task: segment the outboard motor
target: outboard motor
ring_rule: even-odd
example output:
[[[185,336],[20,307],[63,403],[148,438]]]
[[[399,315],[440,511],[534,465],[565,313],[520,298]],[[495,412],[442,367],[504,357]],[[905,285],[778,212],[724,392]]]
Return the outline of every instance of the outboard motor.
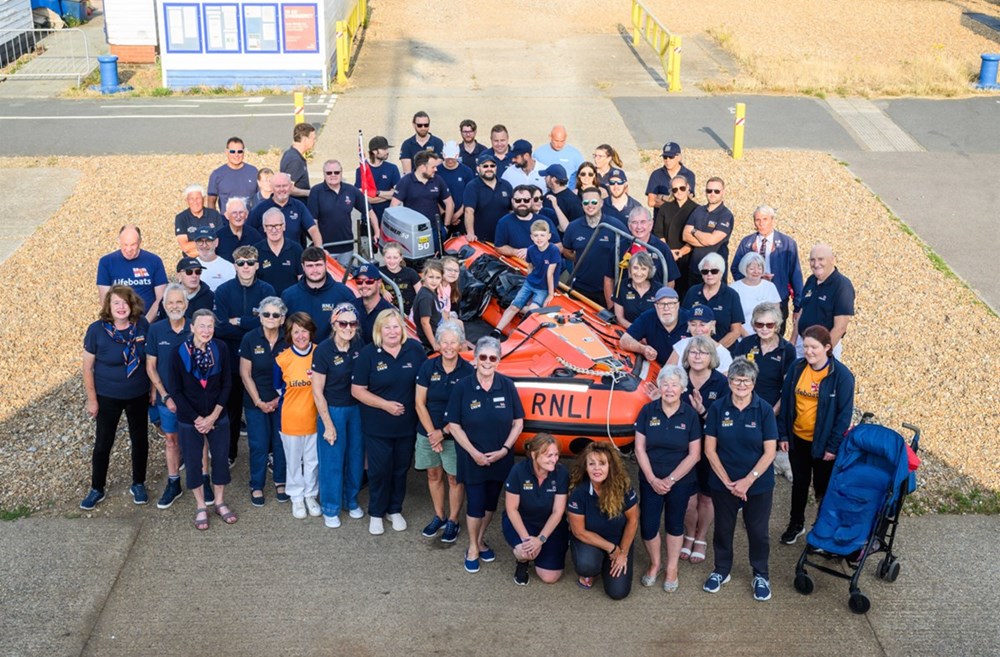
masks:
[[[382,219],[381,226],[380,247],[390,243],[395,243],[401,248],[404,259],[409,263],[415,263],[418,269],[422,269],[422,261],[433,256],[434,252],[433,232],[431,221],[417,211],[401,206],[394,206],[386,209]]]

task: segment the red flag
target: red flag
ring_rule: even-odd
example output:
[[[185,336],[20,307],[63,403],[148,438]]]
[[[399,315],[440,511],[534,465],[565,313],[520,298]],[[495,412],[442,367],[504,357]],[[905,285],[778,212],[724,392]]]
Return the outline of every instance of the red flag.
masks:
[[[359,130],[359,162],[361,185],[362,191],[368,198],[375,198],[378,194],[371,168],[364,155],[362,144],[362,137]]]

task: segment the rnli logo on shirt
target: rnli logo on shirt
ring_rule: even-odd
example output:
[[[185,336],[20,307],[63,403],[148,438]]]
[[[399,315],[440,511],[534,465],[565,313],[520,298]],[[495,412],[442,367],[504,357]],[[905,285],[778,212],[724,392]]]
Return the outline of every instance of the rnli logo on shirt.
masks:
[[[508,193],[507,191],[503,191],[502,190],[501,195],[503,198],[507,198],[508,197]]]
[[[287,217],[289,221],[296,221],[299,219],[299,215],[297,211],[291,210],[287,216]]]
[[[814,382],[810,384],[810,391],[812,395],[818,397],[819,391],[819,384]]]
[[[190,233],[194,233],[197,229],[197,227],[195,226],[190,226],[187,228],[187,232]]]
[[[336,367],[337,366],[344,364],[345,360],[342,356],[337,356],[333,358],[333,363]]]
[[[440,374],[440,373],[435,372],[430,378],[430,382],[435,383],[435,382],[439,382],[442,378]]]
[[[724,427],[732,427],[733,425],[733,420],[729,418],[724,418],[721,422],[721,426]]]
[[[675,426],[675,429],[683,431],[687,430],[686,429],[686,423],[679,423],[681,424]]]
[[[384,362],[380,361],[376,364],[376,371],[380,372],[384,371],[388,369],[388,365]]]
[[[717,397],[718,393],[716,391],[713,391],[709,392],[708,397],[709,400],[713,400],[717,399]]]
[[[754,429],[758,426],[757,425],[756,421],[751,421],[745,424],[746,429],[747,428]]]
[[[575,501],[570,501],[568,505],[568,508],[575,510],[579,510],[579,506],[577,502]]]
[[[660,426],[661,422],[659,418],[658,417],[654,417],[650,419],[649,426],[653,427],[658,426]]]
[[[353,200],[354,199],[349,196],[345,197],[344,202],[345,206],[349,206],[353,204]]]
[[[533,482],[529,481],[525,481],[522,485],[522,490],[529,491],[530,491],[534,490],[534,486]]]
[[[825,295],[820,295],[822,296],[818,296],[818,298],[819,300],[824,302],[827,301],[827,296]]]
[[[549,486],[549,487],[546,492],[553,493],[557,492],[556,483],[555,481],[552,481]]]
[[[479,400],[472,400],[469,406],[470,410],[476,410],[480,408],[481,404]]]
[[[323,303],[321,306],[323,312],[332,312],[332,311],[337,304],[331,303]]]
[[[138,277],[145,277],[149,276],[148,268],[143,267],[133,267],[133,276]]]
[[[271,267],[271,261],[267,259],[265,259],[261,261],[261,267],[262,269],[266,269]]]
[[[503,397],[494,397],[493,400],[496,409],[506,409],[506,399]]]
[[[712,229],[716,228],[717,222],[713,220],[712,220],[708,222],[707,227],[707,228]]]
[[[253,353],[256,355],[261,355],[265,354],[265,350],[262,346],[258,345],[254,347]]]
[[[414,365],[412,362],[407,362],[402,365],[402,369],[413,369]]]
[[[629,300],[633,300],[637,298],[637,295],[633,292],[631,291],[627,292],[625,299]]]
[[[812,294],[812,290],[808,290],[803,294],[804,298],[811,298]]]

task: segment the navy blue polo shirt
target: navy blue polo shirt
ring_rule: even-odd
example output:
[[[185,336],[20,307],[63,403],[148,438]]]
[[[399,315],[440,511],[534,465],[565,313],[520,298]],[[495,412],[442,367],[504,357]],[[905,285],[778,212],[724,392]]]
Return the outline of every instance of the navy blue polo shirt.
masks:
[[[396,440],[414,440],[417,424],[415,408],[415,381],[420,367],[427,358],[419,341],[408,339],[401,346],[397,357],[372,343],[364,346],[355,362],[352,378],[352,384],[366,387],[368,391],[386,400],[401,403],[406,411],[399,417],[380,409],[364,404],[360,405],[361,417],[365,433],[369,435]]]
[[[820,325],[832,330],[835,316],[854,316],[855,290],[850,280],[835,268],[825,281],[818,283],[815,275],[810,275],[803,287],[801,306],[801,314],[798,321],[799,333],[810,326],[815,325]]]
[[[656,269],[653,279],[655,283],[654,287],[658,288],[663,286],[668,282],[678,280],[681,275],[668,244],[652,233],[646,241],[661,255],[666,263],[667,270],[665,273],[663,263],[655,254],[650,254],[653,259]],[[607,276],[613,280],[619,269],[619,264],[612,259],[609,263]],[[635,244],[630,249],[630,253],[648,251],[645,247]],[[622,270],[622,277],[627,280],[629,276],[628,269]],[[624,242],[623,247],[628,244]]]
[[[649,310],[653,310],[654,297],[657,290],[656,285],[650,285],[645,293],[639,293],[628,279],[623,279],[614,300],[618,304],[622,306],[625,319],[630,322],[634,322],[641,314]]]
[[[259,256],[258,279],[268,283],[275,289],[275,293],[280,296],[284,290],[296,284],[302,273],[301,258],[303,250],[300,245],[286,238],[279,254],[275,255],[271,249],[266,239],[255,245]]]
[[[549,193],[553,194],[556,199],[556,203],[569,222],[584,216],[583,207],[580,199],[569,187],[559,192],[551,192],[543,190],[546,197],[544,202],[547,207],[551,207],[551,202],[547,197]]]
[[[760,338],[756,335],[751,335],[743,338],[733,345],[730,351],[733,358],[744,355],[758,366],[759,372],[754,390],[757,394],[773,406],[780,400],[782,385],[787,372],[796,358],[795,346],[780,336],[778,346],[766,354],[761,355]]]
[[[602,215],[599,225],[595,229],[589,226],[585,217],[574,220],[568,226],[563,236],[563,246],[575,252],[576,260],[573,271],[573,287],[583,292],[596,293],[603,291],[604,278],[608,269],[608,263],[614,261],[614,249],[616,234],[603,229],[602,225],[609,225],[628,233],[626,226],[616,218]],[[600,230],[585,258],[581,263],[580,258],[595,230]]]
[[[730,331],[733,323],[743,324],[745,320],[741,301],[738,293],[723,282],[719,290],[710,300],[706,299],[703,292],[704,284],[698,284],[690,288],[685,295],[682,306],[686,309],[691,309],[697,306],[702,305],[710,307],[714,313],[716,326],[712,336],[715,341],[719,340]]]
[[[214,230],[218,230],[223,223],[227,223],[222,218],[218,211],[205,207],[201,218],[197,217],[187,208],[175,216],[175,236],[186,236],[193,241],[195,232],[202,227],[208,227]]]
[[[669,196],[672,193],[670,181],[672,177],[664,167],[660,167],[651,173],[646,187],[645,194],[660,194]],[[691,196],[695,196],[693,192],[696,185],[696,179],[695,174],[688,169],[682,164],[677,175],[683,175],[688,181]]]
[[[556,495],[568,495],[569,483],[569,471],[561,464],[557,463],[555,469],[546,475],[540,483],[536,477],[531,458],[516,463],[511,470],[505,482],[506,494],[518,496],[518,513],[527,528],[535,527],[540,529],[545,526],[552,514]]]
[[[474,171],[460,162],[455,169],[449,169],[444,165],[437,167],[437,174],[446,182],[449,192],[455,203],[456,210],[462,207],[462,203],[465,188],[476,176]]]
[[[364,345],[372,342],[372,334],[375,321],[379,313],[387,309],[392,309],[396,307],[380,296],[379,301],[370,313],[365,309],[362,297],[357,297],[351,302],[354,304],[359,323],[359,329],[358,333]]]
[[[346,183],[341,183],[339,191],[333,190],[326,182],[313,186],[307,199],[307,208],[315,218],[324,244],[332,242],[344,242],[344,244],[328,247],[329,253],[341,253],[353,251],[353,226],[352,213],[355,209],[365,217],[366,207],[364,195],[355,187]]]
[[[548,224],[550,233],[550,241],[553,245],[558,242],[560,232],[556,224],[549,216],[533,214],[527,219],[520,219],[512,212],[503,216],[499,221],[496,227],[494,246],[509,246],[516,249],[531,247],[533,243],[531,239],[531,225],[538,220],[543,220]]]
[[[263,234],[267,231],[263,229],[262,221],[263,213],[272,208],[279,208],[284,215],[285,225],[284,235],[286,240],[297,243],[301,242],[303,234],[316,224],[314,217],[304,203],[290,196],[284,206],[278,206],[273,197],[256,203],[251,211],[246,224]]]
[[[403,141],[400,146],[399,153],[400,160],[409,159],[412,161],[413,157],[418,153],[425,150],[430,150],[440,155],[444,146],[444,142],[439,138],[428,132],[427,142],[423,145],[418,144],[416,134]]]
[[[339,350],[332,338],[319,343],[313,355],[312,371],[326,376],[323,391],[324,397],[328,405],[334,407],[342,407],[355,406],[359,402],[351,395],[352,373],[354,364],[359,354],[360,345],[356,342],[345,351]]]
[[[478,165],[478,156],[488,148],[484,145],[475,140],[473,149],[471,152],[467,151],[464,143],[459,143],[459,158],[462,164],[468,167],[475,172]]]
[[[116,342],[108,334],[100,320],[94,322],[88,327],[84,340],[84,348],[86,352],[95,356],[94,369],[95,388],[98,395],[118,399],[132,399],[149,391],[150,383],[145,366],[146,340],[150,325],[144,317],[140,317],[136,324],[135,339],[138,368],[128,377],[124,355],[124,345]]]
[[[698,389],[702,399],[702,403],[706,411],[719,400],[729,393],[729,386],[727,376],[716,370],[713,369],[707,381]],[[691,394],[695,388],[690,380],[687,389],[681,396],[681,401],[686,404],[691,405]]]
[[[490,391],[482,389],[477,376],[469,376],[459,381],[453,388],[453,393],[446,410],[445,421],[460,425],[474,447],[481,452],[486,453],[501,449],[509,435],[513,421],[525,415],[516,387],[511,379],[496,372]],[[464,449],[458,449],[458,479],[460,483],[477,484],[490,481],[497,482],[505,481],[514,462],[513,451],[508,451],[502,459],[486,467],[478,466]]]
[[[641,410],[635,422],[635,430],[646,437],[646,453],[655,476],[659,478],[668,476],[688,454],[690,443],[702,439],[701,422],[696,411],[689,405],[681,402],[677,411],[672,416],[667,416],[659,399],[645,405]],[[695,469],[693,468],[677,483],[687,483],[695,480]]]
[[[634,198],[630,196],[626,196],[627,201],[625,206],[622,210],[618,210],[612,203],[610,196],[604,200],[602,212],[610,216],[614,216],[624,223],[627,223],[629,215],[634,208],[641,207],[641,204]]]
[[[254,382],[257,389],[259,399],[264,402],[269,402],[278,397],[274,384],[275,357],[287,347],[283,332],[279,329],[279,334],[273,348],[265,337],[261,326],[245,334],[239,348],[239,358],[248,360],[251,365],[251,378]],[[244,391],[244,408],[256,408],[248,392]]]
[[[156,358],[156,369],[165,389],[172,390],[172,385],[170,379],[170,357],[172,353],[190,334],[190,323],[186,317],[182,329],[179,333],[172,330],[169,319],[163,319],[152,324],[149,328],[146,338],[146,356]],[[156,400],[162,402],[158,391]]]
[[[727,474],[733,482],[749,474],[764,452],[764,441],[778,439],[778,432],[773,407],[755,393],[751,400],[746,409],[740,410],[733,405],[731,395],[727,395],[709,409],[704,434],[714,436],[717,440],[716,451]],[[760,475],[747,494],[758,494],[774,488],[774,471],[773,461]],[[711,489],[719,491],[727,490],[713,470],[708,481]]]
[[[472,208],[474,212],[474,231],[478,239],[493,243],[495,239],[495,233],[498,222],[510,209],[513,190],[509,183],[499,179],[499,172],[493,188],[486,184],[482,179],[477,177],[466,186],[462,202],[464,209]]]
[[[543,252],[533,244],[527,249],[527,261],[533,268],[524,281],[536,290],[548,289],[548,280],[547,275],[549,266],[555,263],[554,280],[554,289],[558,290],[559,281],[562,265],[562,259],[559,247],[551,243]]]
[[[664,327],[659,318],[655,308],[651,308],[636,318],[627,330],[627,334],[638,341],[645,340],[646,344],[654,348],[657,352],[657,361],[661,366],[666,364],[675,344],[681,339],[687,336],[686,318],[683,312],[678,309],[680,314],[676,325],[670,332]]]
[[[381,192],[393,190],[398,183],[401,177],[399,169],[395,164],[386,161],[377,166],[372,165],[369,163],[376,189]],[[381,222],[384,212],[390,205],[388,201],[376,203],[370,203],[370,208],[375,212],[377,219]],[[360,167],[357,167],[355,173],[355,180],[354,185],[358,190],[362,190],[361,171]]]
[[[600,509],[598,496],[594,491],[592,485],[588,482],[582,482],[570,493],[566,513],[585,516],[585,529],[599,535],[604,539],[617,545],[621,542],[626,524],[625,512],[637,504],[637,497],[634,489],[630,488],[625,495],[622,513],[613,518],[607,517]]]
[[[509,148],[504,158],[500,159],[493,148],[489,148],[484,151],[489,153],[493,158],[497,166],[497,170],[496,174],[499,179],[503,174],[509,167],[513,165],[511,153]]]
[[[414,172],[403,176],[397,185],[394,197],[400,201],[406,207],[416,211],[431,220],[440,215],[439,205],[443,205],[446,199],[450,198],[447,184],[440,175],[436,175],[425,183],[417,179]]]
[[[474,374],[476,370],[469,362],[462,358],[458,358],[456,367],[449,373],[444,370],[442,358],[437,357],[424,361],[417,375],[416,385],[426,388],[426,406],[434,429],[442,430],[446,425],[445,414],[454,386],[458,381]],[[449,434],[444,434],[445,439],[453,439]]]
[[[710,233],[717,230],[725,232],[726,236],[722,241],[712,246],[700,247],[693,247],[690,257],[691,271],[697,273],[700,279],[699,265],[702,259],[710,253],[719,253],[725,264],[729,262],[728,244],[733,230],[734,220],[732,213],[724,204],[720,204],[716,209],[710,212],[706,206],[699,206],[694,209],[689,216],[686,225],[693,227],[702,233]]]
[[[224,225],[218,230],[217,235],[218,243],[216,249],[216,253],[222,258],[231,262],[234,260],[233,253],[237,248],[244,246],[256,246],[260,242],[265,240],[265,236],[260,232],[244,223],[241,235],[238,237],[234,234],[228,222],[224,222]]]

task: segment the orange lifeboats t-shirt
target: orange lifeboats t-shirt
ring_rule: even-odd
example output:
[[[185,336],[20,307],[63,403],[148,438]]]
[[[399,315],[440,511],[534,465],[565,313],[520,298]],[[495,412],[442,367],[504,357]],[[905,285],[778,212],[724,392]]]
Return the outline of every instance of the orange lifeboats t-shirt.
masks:
[[[795,385],[795,406],[796,413],[793,425],[793,433],[797,437],[812,443],[817,415],[820,382],[828,375],[830,369],[829,364],[821,370],[817,371],[807,364]]]
[[[312,362],[315,345],[310,345],[309,352],[305,355],[299,355],[291,346],[275,357],[275,362],[281,371],[281,377],[285,387],[281,407],[281,432],[291,436],[306,436],[317,432],[317,412],[312,392]]]

